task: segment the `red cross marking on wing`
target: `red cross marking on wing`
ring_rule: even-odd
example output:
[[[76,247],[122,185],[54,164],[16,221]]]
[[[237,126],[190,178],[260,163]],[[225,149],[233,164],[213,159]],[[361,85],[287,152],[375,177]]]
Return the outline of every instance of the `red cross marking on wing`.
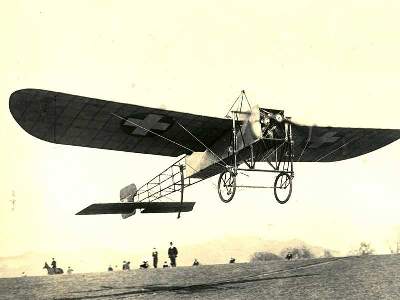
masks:
[[[131,117],[128,117],[125,121],[123,125],[126,126],[132,127],[132,131],[131,134],[145,136],[149,130],[159,130],[164,131],[168,129],[168,128],[171,124],[169,123],[159,122],[163,117],[164,116],[153,114],[149,114],[143,119],[139,119]],[[140,126],[135,126],[138,125]]]

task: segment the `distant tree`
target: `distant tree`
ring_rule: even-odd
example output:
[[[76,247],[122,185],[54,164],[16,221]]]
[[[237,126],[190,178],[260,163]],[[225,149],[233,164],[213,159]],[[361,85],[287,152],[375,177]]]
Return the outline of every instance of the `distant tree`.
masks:
[[[396,244],[392,249],[392,247],[389,243],[389,249],[391,254],[400,254],[400,240],[399,240],[395,242],[397,243]]]
[[[391,241],[388,241],[388,243],[389,249],[391,254],[400,254],[400,225],[398,225],[394,227],[392,234]]]
[[[329,258],[334,257],[334,256],[330,250],[326,249],[324,251],[323,257],[325,258]]]
[[[273,253],[267,252],[256,252],[251,256],[250,261],[251,263],[262,262],[277,260],[281,260],[283,258]]]
[[[282,257],[286,257],[286,255],[290,252],[292,255],[293,259],[306,259],[315,258],[315,256],[309,248],[305,246],[300,246],[302,247],[291,247],[283,249],[280,253],[281,258]]]
[[[374,253],[374,251],[369,243],[365,242],[361,242],[360,245],[358,252],[358,255],[362,256],[366,255],[370,255]]]

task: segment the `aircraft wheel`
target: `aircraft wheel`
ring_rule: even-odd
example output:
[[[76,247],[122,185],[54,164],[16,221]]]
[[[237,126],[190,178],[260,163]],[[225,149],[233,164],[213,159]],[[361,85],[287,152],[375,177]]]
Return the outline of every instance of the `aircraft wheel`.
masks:
[[[233,173],[229,171],[226,171],[220,175],[218,182],[218,193],[221,200],[222,201],[226,203],[230,202],[233,198],[235,194],[236,188],[236,177]]]
[[[290,174],[285,172],[281,172],[276,178],[274,184],[274,192],[275,198],[279,204],[284,204],[290,199],[292,191],[292,178]]]

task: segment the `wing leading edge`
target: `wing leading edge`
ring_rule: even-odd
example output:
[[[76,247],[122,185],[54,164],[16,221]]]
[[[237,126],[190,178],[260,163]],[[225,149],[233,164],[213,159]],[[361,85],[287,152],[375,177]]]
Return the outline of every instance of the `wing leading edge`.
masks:
[[[400,138],[400,130],[394,129],[355,128],[306,126],[292,125],[294,144],[294,161],[309,162],[330,162],[343,160],[352,158],[374,151],[391,143]]]
[[[85,97],[50,91],[34,89],[22,89],[11,94],[9,102],[10,111],[17,123],[28,133],[38,138],[52,143],[149,154],[168,156],[178,156],[185,153],[190,153],[189,150],[161,138],[144,129],[144,127],[166,138],[176,141],[194,151],[205,151],[204,147],[191,137],[179,124],[182,125],[209,147],[231,127],[231,121],[224,119],[152,108]]]

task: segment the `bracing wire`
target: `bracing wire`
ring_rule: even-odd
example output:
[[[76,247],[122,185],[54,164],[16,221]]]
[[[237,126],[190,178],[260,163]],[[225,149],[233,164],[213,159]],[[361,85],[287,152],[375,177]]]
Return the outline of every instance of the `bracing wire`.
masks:
[[[185,146],[180,144],[180,143],[174,141],[161,135],[156,133],[155,132],[140,125],[135,123],[132,121],[122,117],[116,114],[112,113],[111,114],[118,118],[134,125],[135,126],[139,127],[153,134],[170,142],[178,146],[187,150],[191,151],[192,153],[195,152],[195,151]]]
[[[311,139],[312,134],[312,130],[313,126],[310,126],[309,129],[308,138],[306,143],[302,151],[300,156],[299,157],[297,161],[299,162],[305,151]]]
[[[216,162],[218,164],[224,167],[228,166],[227,165],[223,160],[221,157],[220,157],[215,153],[208,147],[199,139],[187,129],[180,123],[178,122],[176,123],[180,126],[187,132],[197,141],[208,150],[223,163],[226,165],[224,166],[214,159]]]
[[[340,146],[331,151],[325,155],[321,157],[314,161],[314,162],[318,162],[328,156],[332,154],[342,148],[346,146],[352,142],[356,140],[358,140],[365,136],[364,134],[362,137],[354,137],[350,139],[346,142]]]

